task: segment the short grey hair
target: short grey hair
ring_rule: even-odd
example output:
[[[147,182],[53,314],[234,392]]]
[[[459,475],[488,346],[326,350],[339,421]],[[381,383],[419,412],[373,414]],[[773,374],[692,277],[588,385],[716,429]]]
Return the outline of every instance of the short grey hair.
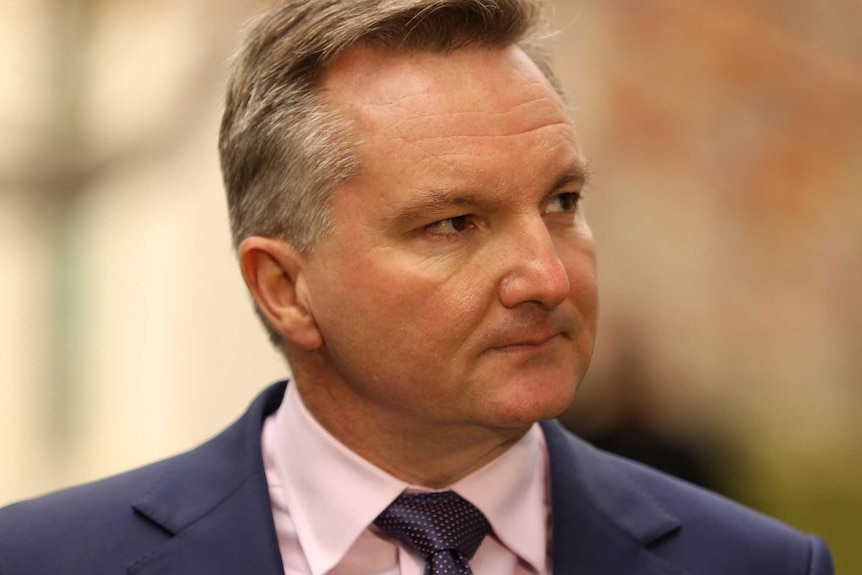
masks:
[[[282,0],[252,21],[229,78],[219,140],[219,150],[235,248],[250,235],[281,238],[302,252],[332,229],[327,205],[334,190],[357,170],[352,126],[323,101],[319,91],[320,78],[327,65],[353,45],[364,44],[385,50],[445,53],[465,47],[489,47],[520,46],[561,94],[559,83],[539,46],[546,5],[545,0]],[[282,338],[267,325],[273,343],[280,347]]]

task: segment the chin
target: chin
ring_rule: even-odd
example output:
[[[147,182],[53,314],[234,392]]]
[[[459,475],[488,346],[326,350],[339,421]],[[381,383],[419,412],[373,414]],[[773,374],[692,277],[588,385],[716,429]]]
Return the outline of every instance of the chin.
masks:
[[[500,426],[505,427],[523,427],[528,426],[540,420],[553,419],[565,412],[574,398],[576,383],[572,378],[565,381],[550,383],[546,381],[540,384],[526,385],[502,397],[497,397],[494,401],[494,411]]]

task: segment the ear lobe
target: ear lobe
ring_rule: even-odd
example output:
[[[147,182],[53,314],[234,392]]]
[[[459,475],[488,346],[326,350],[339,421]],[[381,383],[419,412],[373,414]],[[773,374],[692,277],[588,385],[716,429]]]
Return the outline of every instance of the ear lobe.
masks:
[[[305,279],[302,254],[283,240],[254,236],[245,239],[239,246],[239,263],[244,280],[259,309],[271,327],[281,335],[286,341],[306,350],[312,350],[322,346],[322,338],[309,304],[309,296]]]

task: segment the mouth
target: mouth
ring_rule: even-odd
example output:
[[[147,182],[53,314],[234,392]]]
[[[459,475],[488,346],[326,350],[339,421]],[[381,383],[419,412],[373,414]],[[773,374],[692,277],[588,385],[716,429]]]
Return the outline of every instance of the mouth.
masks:
[[[549,334],[535,334],[524,337],[524,335],[510,342],[488,348],[487,352],[498,353],[515,353],[539,350],[553,345],[560,342],[567,337],[566,332],[561,331],[557,331]]]

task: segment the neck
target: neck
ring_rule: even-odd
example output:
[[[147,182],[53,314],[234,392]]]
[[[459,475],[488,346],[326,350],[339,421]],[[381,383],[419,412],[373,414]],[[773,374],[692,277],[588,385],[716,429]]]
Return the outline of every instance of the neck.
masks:
[[[407,483],[432,489],[446,488],[495,459],[516,443],[529,430],[529,426],[491,428],[469,423],[430,421],[408,414],[393,414],[384,408],[365,405],[360,407],[335,393],[331,386],[317,385],[294,370],[295,382],[305,407],[321,426],[345,446],[379,468]]]
[[[469,430],[452,430],[453,434],[447,434],[438,428],[408,435],[401,432],[387,433],[386,445],[379,445],[377,449],[369,449],[367,445],[351,444],[349,440],[353,435],[349,433],[343,437],[336,435],[339,440],[372,463],[394,476],[410,484],[433,489],[443,489],[448,487],[497,458],[512,446],[526,433],[527,429],[519,430],[514,434],[512,429],[503,434],[471,434]]]

